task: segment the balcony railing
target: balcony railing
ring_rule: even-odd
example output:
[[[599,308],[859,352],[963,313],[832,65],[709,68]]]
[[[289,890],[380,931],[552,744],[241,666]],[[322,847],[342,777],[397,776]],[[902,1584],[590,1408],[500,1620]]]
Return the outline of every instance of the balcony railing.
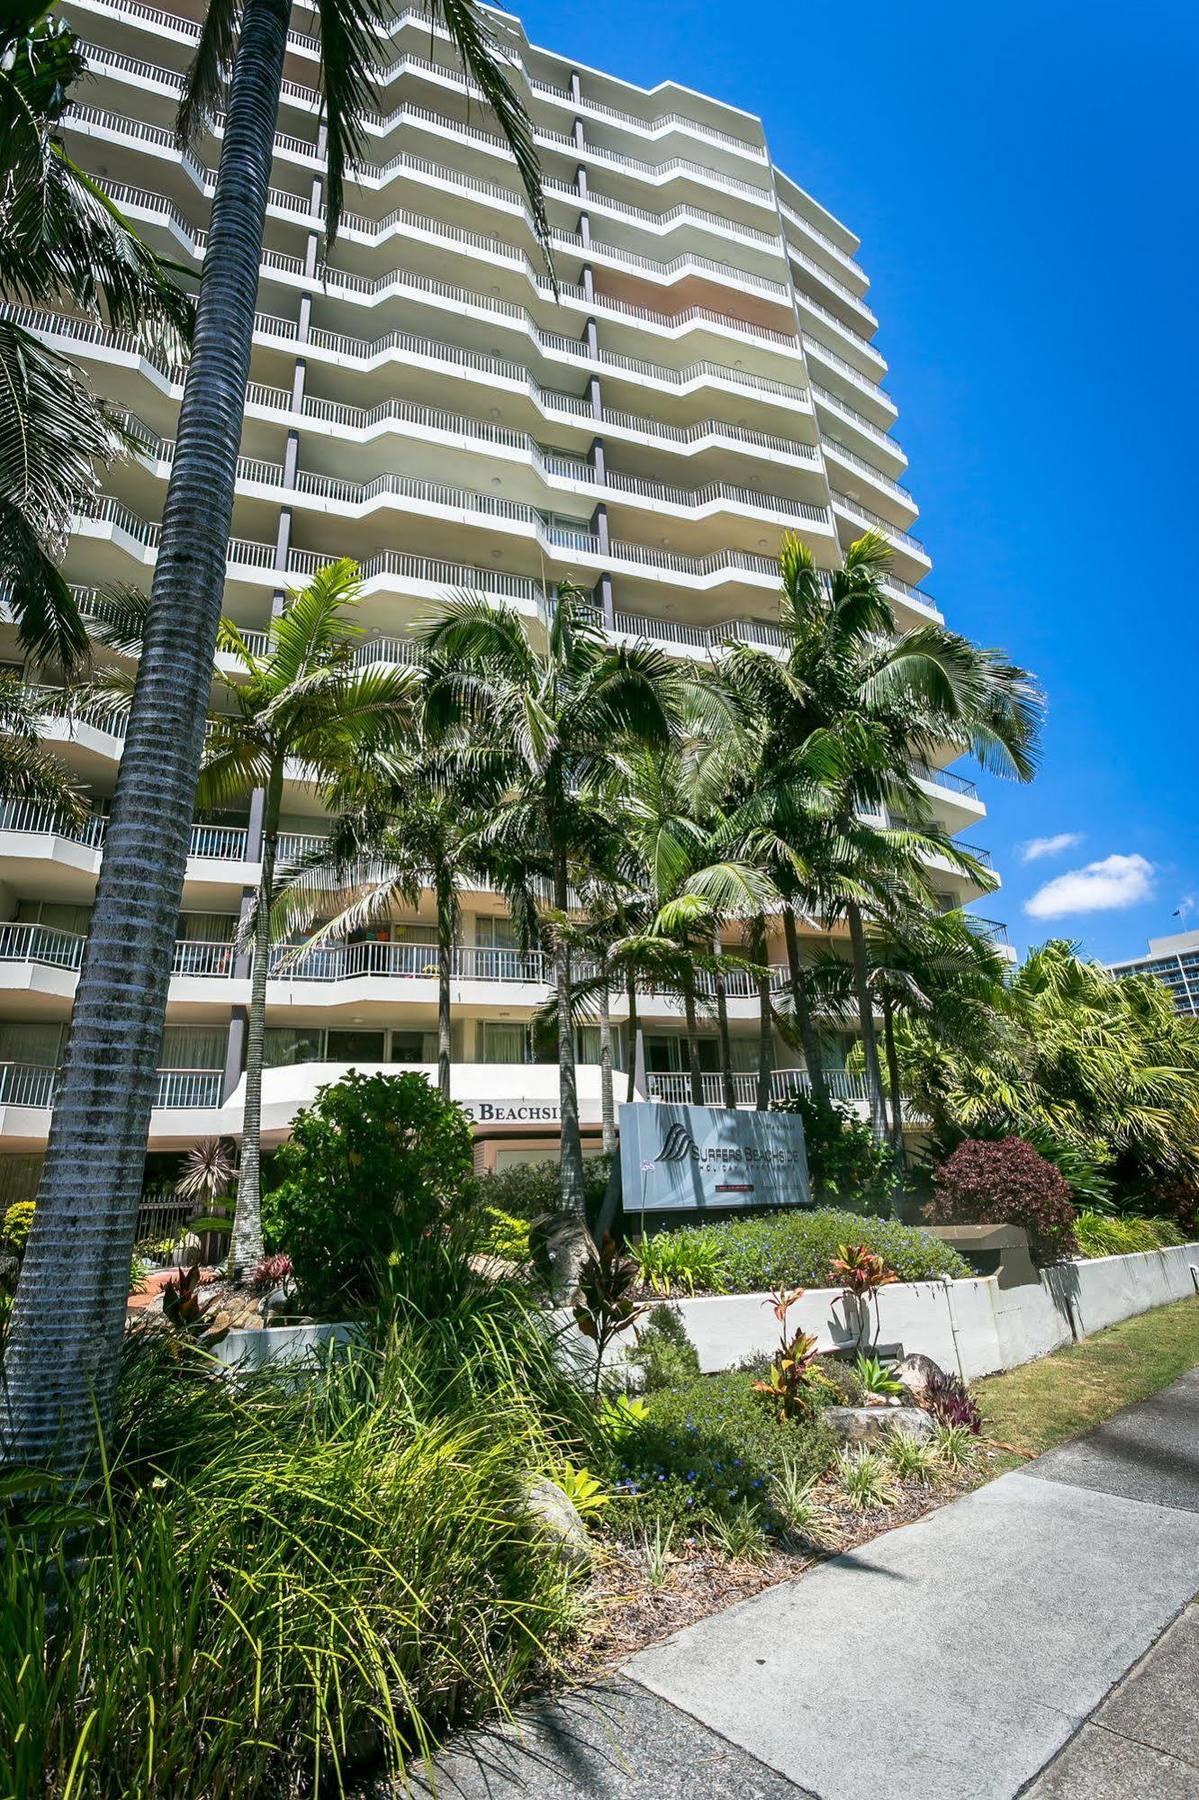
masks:
[[[0,962],[33,962],[74,971],[80,969],[85,939],[83,935],[36,923],[0,923]]]
[[[66,818],[52,809],[33,801],[8,801],[0,806],[0,832],[9,831],[14,833],[56,837],[90,847],[97,847],[103,842],[107,821],[104,817],[94,814],[79,822]]]
[[[834,508],[840,507],[852,513],[892,540],[900,543],[922,559],[927,561],[927,553],[924,546],[920,541],[897,525],[872,511],[856,499],[831,489]]]
[[[689,1105],[691,1098],[690,1073],[673,1071],[665,1073],[650,1073],[647,1078],[650,1100]],[[868,1101],[869,1095],[864,1077],[841,1070],[825,1071],[825,1081],[831,1098],[844,1101]],[[783,1100],[797,1093],[809,1093],[811,1089],[810,1077],[803,1069],[774,1070],[770,1077],[769,1089],[771,1101]],[[733,1083],[737,1106],[754,1107],[757,1100],[758,1077],[756,1073],[734,1072]],[[723,1077],[707,1071],[702,1077],[703,1105],[718,1106],[723,1104]]]
[[[51,1106],[59,1072],[54,1068],[16,1063],[0,1063],[0,1104],[44,1109]]]
[[[222,1070],[158,1070],[153,1106],[164,1109],[215,1108],[221,1104]],[[0,1063],[0,1105],[48,1109],[53,1105],[60,1072],[57,1068],[17,1063]]]
[[[977,799],[977,786],[972,780],[949,769],[934,770],[922,763],[912,762],[910,766],[912,774],[919,780],[929,784],[954,791],[972,799]]]
[[[236,972],[238,952],[230,941],[178,940],[175,945],[171,975],[212,978],[231,978]]]

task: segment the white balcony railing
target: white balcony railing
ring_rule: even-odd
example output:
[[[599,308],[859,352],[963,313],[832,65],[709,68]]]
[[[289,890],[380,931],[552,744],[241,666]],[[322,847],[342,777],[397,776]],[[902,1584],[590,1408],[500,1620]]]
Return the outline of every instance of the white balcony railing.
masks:
[[[0,1064],[0,1105],[47,1108],[51,1105],[59,1074],[56,1068],[10,1062]]]
[[[651,1100],[688,1105],[691,1099],[690,1074],[686,1072],[670,1071],[646,1076]],[[841,1070],[825,1071],[825,1082],[831,1098],[842,1101],[867,1101],[869,1096],[864,1077]],[[810,1077],[803,1069],[772,1070],[769,1086],[770,1100],[775,1101],[785,1099],[796,1093],[808,1093],[811,1089]],[[758,1077],[756,1073],[734,1072],[733,1083],[737,1106],[753,1107],[757,1100]],[[707,1072],[702,1075],[703,1104],[719,1106],[723,1103],[723,1077],[719,1074]]]
[[[0,963],[22,963],[31,962],[74,971],[80,969],[85,939],[83,935],[36,923],[0,923]]]
[[[221,1101],[222,1070],[184,1070],[164,1069],[159,1071],[153,1104],[157,1109],[218,1108]],[[48,1109],[53,1105],[60,1071],[56,1068],[16,1063],[0,1063],[0,1105]]]

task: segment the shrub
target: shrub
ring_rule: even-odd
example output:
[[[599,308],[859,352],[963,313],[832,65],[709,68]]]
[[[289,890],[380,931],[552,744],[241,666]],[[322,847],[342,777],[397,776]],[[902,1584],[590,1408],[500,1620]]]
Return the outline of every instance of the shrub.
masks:
[[[733,1372],[699,1379],[647,1396],[648,1419],[622,1448],[617,1474],[625,1498],[611,1512],[614,1525],[637,1531],[655,1517],[678,1520],[696,1527],[713,1515],[729,1520],[746,1501],[770,1524],[779,1525],[772,1498],[774,1477],[795,1483],[814,1478],[836,1457],[837,1436],[817,1418],[781,1425],[755,1394],[751,1373]]]
[[[847,1238],[880,1255],[901,1282],[968,1276],[971,1270],[958,1252],[929,1233],[888,1220],[876,1220],[829,1209],[784,1211],[749,1219],[736,1219],[702,1226],[682,1227],[669,1234],[677,1241],[680,1260],[691,1258],[696,1235],[715,1242],[722,1270],[723,1292],[738,1293],[765,1291],[787,1286],[824,1287],[830,1285],[829,1268]]]
[[[251,1291],[260,1294],[270,1294],[294,1276],[292,1258],[284,1252],[262,1258],[256,1266],[250,1280]]]
[[[641,1238],[631,1249],[638,1266],[642,1282],[654,1292],[664,1296],[681,1290],[693,1295],[697,1289],[713,1293],[724,1292],[724,1276],[719,1239],[715,1234],[701,1227],[693,1227],[685,1234],[664,1230]]]
[[[982,1433],[982,1416],[978,1404],[969,1388],[959,1375],[930,1369],[923,1389],[918,1394],[919,1401],[941,1426],[960,1428],[976,1436]]]
[[[559,1202],[560,1170],[558,1161],[548,1160],[536,1163],[517,1165],[497,1173],[485,1174],[478,1180],[482,1206],[528,1223],[556,1212]],[[611,1158],[605,1154],[584,1159],[584,1187],[586,1214],[589,1219],[594,1219],[604,1196],[611,1167]]]
[[[0,1244],[6,1253],[19,1261],[23,1257],[32,1225],[35,1207],[35,1202],[31,1200],[22,1200],[11,1203],[4,1213],[2,1226],[0,1226]]]
[[[1067,1184],[1060,1171],[1022,1138],[1013,1137],[995,1142],[969,1139],[962,1142],[935,1175],[932,1218],[940,1224],[988,1223],[1021,1225],[1027,1232],[1034,1255],[1041,1261],[1061,1260],[1075,1252],[1075,1213]]]
[[[795,1114],[803,1120],[808,1165],[815,1202],[884,1218],[890,1215],[896,1184],[894,1156],[888,1145],[876,1138],[870,1124],[835,1102],[818,1100],[801,1092],[775,1103],[771,1109]]]
[[[559,1383],[541,1326],[510,1298],[480,1292],[443,1329],[440,1321],[394,1333],[383,1347],[327,1358],[310,1381],[273,1369],[246,1370],[236,1384],[209,1376],[207,1360],[146,1331],[125,1348],[110,1478],[89,1509],[49,1497],[26,1533],[12,1513],[0,1533],[0,1793],[139,1796],[144,1800],[249,1800],[312,1790],[343,1792],[354,1750],[380,1753],[388,1787],[431,1734],[512,1703],[569,1617],[569,1586],[559,1561],[522,1519],[521,1491],[529,1477],[557,1467],[571,1450],[546,1424],[576,1400],[558,1387],[548,1411],[535,1396]]]
[[[694,1380],[700,1373],[699,1356],[689,1339],[681,1316],[675,1308],[667,1305],[655,1305],[638,1328],[634,1347],[626,1353],[626,1363],[641,1372],[641,1387],[647,1395]]]
[[[1179,1227],[1172,1220],[1109,1215],[1084,1210],[1076,1220],[1076,1235],[1079,1252],[1084,1258],[1092,1258],[1140,1253],[1182,1244],[1185,1240]]]
[[[291,1139],[278,1150],[281,1183],[263,1200],[273,1219],[272,1237],[291,1254],[297,1286],[305,1309],[327,1319],[363,1310],[389,1294],[404,1294],[416,1304],[443,1280],[447,1235],[465,1227],[474,1197],[472,1133],[465,1115],[417,1073],[366,1076],[352,1070],[340,1081],[319,1090],[314,1105],[296,1113]]]

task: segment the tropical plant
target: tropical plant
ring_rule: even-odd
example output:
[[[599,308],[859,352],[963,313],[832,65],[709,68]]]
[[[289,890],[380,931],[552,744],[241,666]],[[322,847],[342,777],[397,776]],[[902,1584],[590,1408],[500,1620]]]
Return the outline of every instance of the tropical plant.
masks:
[[[819,1543],[829,1529],[831,1522],[827,1507],[816,1492],[817,1478],[804,1470],[789,1456],[785,1456],[781,1467],[771,1478],[769,1493],[774,1507],[790,1531]]]
[[[898,1500],[890,1464],[881,1452],[865,1448],[843,1451],[837,1459],[836,1472],[841,1492],[850,1506],[858,1511],[893,1506]]]
[[[1186,1240],[1178,1226],[1172,1220],[1137,1217],[1117,1217],[1083,1210],[1075,1220],[1075,1233],[1079,1254],[1086,1258],[1092,1258],[1143,1253],[1183,1244]]]
[[[174,1190],[178,1197],[199,1206],[205,1211],[210,1211],[215,1203],[226,1195],[237,1174],[236,1149],[229,1141],[216,1137],[205,1137],[191,1147],[185,1155],[181,1172],[176,1180]]]
[[[610,1502],[611,1497],[601,1480],[585,1467],[577,1467],[568,1460],[554,1468],[553,1480],[585,1521],[594,1520]]]
[[[768,1395],[774,1403],[780,1423],[788,1423],[798,1417],[808,1417],[816,1407],[818,1384],[812,1380],[818,1369],[817,1339],[801,1329],[789,1333],[787,1322],[788,1312],[803,1295],[803,1288],[777,1290],[763,1303],[772,1309],[780,1327],[780,1342],[765,1378],[754,1381],[754,1390]]]
[[[387,1299],[444,1306],[455,1271],[446,1256],[460,1235],[475,1236],[472,1132],[466,1116],[416,1073],[365,1075],[352,1070],[338,1082],[319,1088],[314,1105],[297,1111],[289,1140],[276,1152],[280,1180],[269,1195],[272,1235],[291,1257],[298,1292],[305,1309],[323,1318],[342,1319]]]
[[[649,1394],[695,1380],[701,1374],[698,1355],[688,1336],[684,1322],[676,1307],[656,1304],[638,1328],[634,1346],[626,1352],[626,1365],[639,1372],[642,1391]]]
[[[852,1319],[856,1328],[858,1351],[862,1352],[869,1327],[871,1301],[875,1311],[875,1341],[880,1327],[878,1296],[884,1286],[897,1282],[899,1278],[895,1270],[889,1267],[883,1257],[863,1243],[839,1245],[829,1265],[829,1278],[842,1289],[847,1325]]]
[[[426,728],[434,742],[476,735],[506,762],[504,790],[484,835],[489,846],[506,861],[546,871],[550,897],[541,924],[553,947],[560,1100],[560,1227],[550,1251],[557,1292],[572,1292],[586,1247],[585,1192],[576,1080],[572,1003],[571,880],[589,869],[594,845],[609,838],[604,784],[617,752],[634,742],[665,750],[670,742],[679,705],[680,675],[667,656],[643,643],[610,646],[578,592],[560,589],[544,651],[530,643],[517,612],[469,594],[448,603],[426,632]]]
[[[2,1446],[6,1460],[53,1460],[63,1470],[79,1470],[95,1455],[95,1412],[108,1423],[124,1312],[124,1284],[141,1181],[219,626],[275,133],[290,13],[280,0],[209,0],[178,121],[184,143],[222,112],[221,148],[192,344],[160,534],[146,633],[39,1193],[41,1208],[8,1336]],[[318,0],[326,248],[337,239],[346,175],[359,158],[363,117],[378,106],[371,70],[388,37],[391,10],[384,0]],[[537,231],[547,236],[531,123],[508,78],[494,28],[475,0],[432,0],[430,22],[444,27],[513,153]],[[91,1220],[98,1252],[84,1261],[73,1256],[76,1221]],[[45,1308],[45,1288],[61,1289],[70,1269],[72,1305]]]
[[[902,1479],[916,1481],[925,1486],[932,1485],[937,1475],[939,1461],[935,1445],[913,1437],[908,1431],[896,1428],[890,1432],[883,1447],[883,1451],[895,1475]]]
[[[283,1252],[262,1258],[254,1270],[249,1283],[252,1292],[267,1295],[292,1282],[294,1271],[291,1257]]]
[[[65,766],[41,741],[41,728],[47,714],[71,709],[71,690],[65,689],[52,694],[34,694],[17,676],[0,674],[0,803],[23,800],[54,810],[66,821],[79,824],[87,815],[86,797]]]
[[[888,1217],[897,1176],[892,1156],[867,1123],[842,1104],[822,1098],[814,1090],[810,1093],[797,1092],[773,1103],[772,1109],[798,1116],[803,1122],[805,1148],[813,1199],[817,1205],[838,1207]]]
[[[975,1460],[977,1452],[977,1436],[971,1427],[963,1424],[938,1421],[935,1431],[934,1441],[937,1457],[948,1467],[955,1470],[970,1466]]]
[[[736,1294],[759,1293],[782,1286],[827,1287],[830,1283],[830,1263],[850,1237],[861,1241],[882,1257],[902,1282],[966,1277],[972,1272],[960,1253],[929,1232],[891,1220],[868,1218],[838,1210],[795,1208],[758,1216],[677,1228],[670,1235],[680,1241],[672,1252],[681,1266],[690,1260],[696,1237],[717,1245],[725,1291]]]
[[[795,873],[791,901],[801,897],[819,918],[845,920],[849,929],[852,983],[874,1120],[880,1136],[885,1115],[875,1033],[864,907],[885,906],[895,892],[928,900],[922,861],[933,851],[985,887],[992,883],[983,869],[928,824],[929,810],[910,758],[943,755],[946,746],[973,753],[992,771],[1026,780],[1032,775],[1041,699],[1024,671],[933,623],[900,634],[883,586],[891,556],[884,538],[869,532],[846,550],[842,567],[829,576],[819,569],[809,548],[791,536],[781,550],[782,589],[779,610],[784,656],[736,644],[721,658],[721,674],[761,720],[759,763],[765,795],[750,803],[742,828],[765,830]],[[797,756],[807,765],[822,742],[821,761],[838,774],[835,803],[815,811],[803,791],[786,802],[781,830],[779,787],[793,781]],[[892,814],[912,823],[890,824]]]
[[[220,1296],[214,1293],[203,1299],[200,1294],[202,1271],[198,1264],[182,1270],[162,1288],[162,1316],[168,1326],[177,1334],[192,1340],[205,1349],[211,1349],[226,1337],[230,1328],[229,1314],[220,1308]]]
[[[664,1230],[639,1239],[631,1246],[631,1254],[637,1264],[642,1283],[656,1294],[668,1296],[681,1290],[693,1295],[698,1289],[711,1293],[723,1292],[722,1270],[718,1237],[697,1226],[684,1238],[680,1233]]]
[[[639,1273],[636,1263],[623,1252],[610,1234],[605,1234],[598,1248],[593,1246],[581,1265],[577,1290],[573,1301],[573,1315],[579,1331],[594,1344],[593,1383],[597,1400],[600,1393],[604,1357],[616,1338],[634,1327],[645,1309],[638,1299]]]
[[[940,1224],[1008,1223],[1026,1229],[1034,1256],[1043,1261],[1058,1261],[1075,1253],[1075,1213],[1068,1188],[1059,1170],[1022,1139],[1012,1137],[996,1142],[965,1139],[934,1176],[932,1220]]]
[[[353,614],[361,599],[361,579],[356,563],[344,558],[325,566],[271,619],[264,652],[256,652],[231,620],[222,621],[217,645],[236,663],[237,677],[216,672],[220,705],[213,715],[197,789],[197,803],[204,808],[225,810],[260,789],[263,794],[259,880],[253,916],[253,951],[246,1042],[241,1153],[229,1264],[235,1279],[261,1260],[261,1101],[267,985],[272,962],[271,916],[276,897],[280,822],[287,769],[302,770],[301,782],[319,794],[354,776],[364,760],[401,740],[411,723],[414,670],[382,664],[362,666],[357,659],[363,633]]]
[[[192,329],[192,303],[172,281],[172,273],[133,232],[98,183],[70,158],[58,128],[87,66],[81,44],[49,0],[11,0],[0,19],[0,297],[19,304],[57,306],[135,333],[142,344],[158,344],[177,359]],[[122,453],[127,441],[118,413],[94,397],[73,366],[10,317],[0,318],[0,580],[26,650],[68,670],[87,658],[87,631],[58,566],[73,514],[87,507],[97,492],[96,466]],[[27,775],[40,771],[40,759],[23,750]],[[11,710],[6,701],[0,720],[7,735]]]
[[[743,1500],[733,1506],[731,1510],[714,1512],[704,1521],[705,1533],[715,1545],[730,1561],[760,1564],[769,1559],[770,1543],[762,1524],[760,1512],[750,1502]]]
[[[601,1393],[599,1408],[599,1427],[605,1443],[618,1452],[648,1420],[648,1406],[643,1398],[621,1394],[614,1396]]]
[[[924,1386],[918,1393],[919,1402],[941,1425],[958,1427],[974,1435],[980,1434],[982,1429],[982,1416],[976,1400],[964,1380],[958,1375],[933,1369],[928,1372]]]
[[[855,1360],[854,1368],[865,1394],[883,1398],[901,1397],[904,1391],[903,1383],[898,1380],[878,1357],[859,1352]]]

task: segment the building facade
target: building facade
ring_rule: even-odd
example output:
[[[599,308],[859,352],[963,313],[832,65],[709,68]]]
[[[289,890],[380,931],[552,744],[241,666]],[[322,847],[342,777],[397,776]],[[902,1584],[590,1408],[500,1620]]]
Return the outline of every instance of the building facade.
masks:
[[[281,101],[224,607],[253,645],[293,588],[333,556],[356,557],[365,577],[363,659],[404,660],[412,627],[450,590],[473,589],[515,607],[533,636],[545,632],[548,596],[567,575],[591,590],[611,638],[644,638],[680,657],[703,658],[731,637],[775,646],[779,539],[797,531],[827,569],[868,526],[883,531],[895,555],[889,591],[902,626],[938,618],[899,442],[855,236],[773,162],[758,118],[668,82],[648,91],[530,44],[514,17],[496,15],[535,124],[560,293],[547,280],[511,158],[445,36],[414,8],[394,20],[364,165],[348,184],[341,238],[325,262],[315,14],[295,6]],[[88,824],[73,829],[33,807],[10,805],[0,820],[0,1169],[9,1198],[35,1182],[122,749],[119,719],[91,717],[45,728],[93,797]],[[89,81],[67,124],[71,150],[156,248],[199,269],[220,146],[219,126],[192,156],[175,148],[172,126],[203,7],[189,0],[163,11],[134,0],[63,0],[63,11],[88,47]],[[268,1142],[283,1136],[295,1108],[346,1064],[428,1067],[436,1047],[431,896],[419,908],[340,951],[308,956],[270,980],[263,1118]],[[238,1132],[248,966],[231,944],[239,912],[258,875],[261,808],[252,801],[241,815],[196,821],[187,872],[151,1151],[175,1151],[205,1134]],[[468,892],[454,986],[454,1093],[474,1112],[484,1161],[544,1152],[556,1137],[556,1068],[533,1061],[528,1022],[549,993],[541,957],[521,954],[496,894]],[[74,525],[66,572],[88,606],[98,586],[151,580],[183,376],[123,334],[26,308],[18,313],[128,413],[144,449],[108,472],[105,497]],[[652,1086],[671,1093],[684,1066],[678,1005],[649,993],[640,1005]],[[985,814],[972,782],[948,768],[921,768],[920,784],[947,833],[970,833]],[[300,851],[325,828],[318,799],[299,777],[288,786],[282,855]],[[756,1001],[733,982],[729,1014],[747,1099],[755,1057]],[[599,1071],[584,1031],[579,1081],[585,1127],[599,1127]],[[936,881],[947,906],[976,899],[978,891],[945,864]]]
[[[1199,1017],[1199,929],[1150,940],[1146,957],[1126,960],[1107,965],[1112,976],[1145,975],[1158,979],[1169,988],[1179,1012]]]

